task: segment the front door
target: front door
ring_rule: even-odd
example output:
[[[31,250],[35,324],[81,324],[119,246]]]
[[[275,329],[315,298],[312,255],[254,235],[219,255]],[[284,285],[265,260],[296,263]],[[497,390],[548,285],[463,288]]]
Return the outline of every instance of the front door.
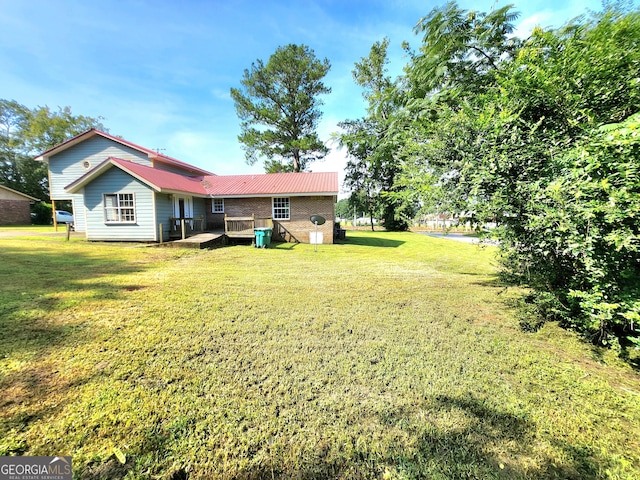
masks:
[[[186,218],[193,219],[193,202],[192,197],[174,195],[174,216],[179,219]],[[193,221],[191,220],[187,222],[193,227]]]

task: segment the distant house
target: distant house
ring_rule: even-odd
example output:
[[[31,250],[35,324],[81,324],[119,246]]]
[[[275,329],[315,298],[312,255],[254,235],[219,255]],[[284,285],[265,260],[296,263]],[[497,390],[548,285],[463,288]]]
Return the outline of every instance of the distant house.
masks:
[[[40,200],[2,185],[0,185],[0,225],[31,225],[30,204]]]
[[[156,242],[169,240],[187,225],[187,231],[215,230],[224,231],[229,219],[268,219],[274,230],[274,237],[279,240],[308,242],[312,225],[309,220],[309,215],[320,214],[328,220],[321,228],[325,244],[333,241],[334,215],[338,189],[338,173],[290,173],[220,176],[100,131],[91,129],[41,154],[37,159],[48,163],[50,194],[53,202],[67,200],[72,202],[76,232],[85,232],[87,240]]]

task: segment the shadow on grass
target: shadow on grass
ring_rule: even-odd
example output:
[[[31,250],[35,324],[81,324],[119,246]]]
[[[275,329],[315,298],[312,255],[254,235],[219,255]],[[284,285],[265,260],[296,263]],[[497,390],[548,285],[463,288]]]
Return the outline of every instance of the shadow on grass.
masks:
[[[0,286],[0,349],[2,364],[15,367],[0,374],[0,389],[4,392],[0,400],[0,412],[17,408],[20,414],[11,416],[0,414],[0,438],[11,428],[22,429],[31,423],[52,413],[55,407],[47,407],[51,393],[59,394],[89,380],[85,378],[72,378],[68,375],[59,375],[54,362],[37,360],[55,358],[56,350],[87,341],[92,331],[89,324],[80,320],[74,315],[64,314],[67,309],[82,307],[84,301],[120,299],[126,292],[142,288],[136,285],[120,285],[109,281],[114,277],[144,270],[144,264],[132,264],[117,258],[106,256],[93,257],[75,249],[46,249],[39,251],[4,246],[0,254],[0,275],[12,280]],[[25,447],[18,444],[12,451],[0,453],[4,455],[20,453]],[[48,315],[57,311],[59,315]]]
[[[558,453],[556,457],[546,456],[533,448],[538,442],[532,421],[504,410],[486,400],[467,395],[463,397],[439,396],[425,402],[423,422],[408,421],[417,414],[413,407],[403,407],[386,413],[378,419],[380,424],[390,430],[400,428],[413,439],[408,445],[400,441],[383,451],[357,446],[350,456],[332,456],[300,459],[294,470],[286,469],[278,458],[270,458],[269,462],[258,467],[249,467],[228,478],[294,478],[306,480],[332,478],[395,478],[418,479],[428,478],[449,479],[473,478],[478,479],[526,479],[533,480],[556,479],[571,480],[599,478],[599,472],[607,471],[608,463],[587,446],[570,444],[559,440],[550,440]],[[451,424],[450,418],[461,418],[456,424]],[[385,477],[384,471],[391,472]]]
[[[294,250],[301,243],[292,242],[288,242],[272,241],[272,242],[269,248],[271,249],[288,250]]]
[[[12,278],[12,282],[4,285],[0,291],[0,348],[6,357],[22,349],[26,349],[39,352],[68,342],[70,337],[75,337],[82,328],[76,324],[64,322],[54,323],[43,319],[43,312],[62,311],[89,299],[117,299],[122,297],[125,292],[134,291],[144,287],[137,285],[123,285],[97,279],[129,274],[143,270],[144,265],[127,263],[117,258],[94,258],[75,251],[71,254],[60,251],[42,253],[18,249],[4,248],[0,254],[0,274]],[[90,278],[97,281],[87,283]]]
[[[621,337],[619,340],[620,348],[618,355],[619,358],[627,364],[634,370],[640,373],[640,352],[635,344],[625,337]],[[605,353],[610,347],[598,345],[594,345],[592,341],[590,341],[589,337],[583,337],[582,341],[590,346],[593,358],[595,358],[600,364],[607,364],[605,357]]]
[[[345,240],[341,240],[335,243],[339,244],[359,246],[376,247],[391,248],[395,248],[399,247],[405,243],[404,241],[400,241],[398,240],[381,237],[358,236],[354,237],[349,237]]]
[[[559,463],[557,458],[543,458],[529,450],[536,442],[534,425],[528,419],[503,410],[487,401],[470,395],[459,397],[439,395],[429,407],[445,418],[450,411],[467,419],[461,426],[443,431],[436,428],[425,428],[418,432],[412,432],[419,438],[418,451],[398,459],[397,466],[419,474],[419,465],[430,465],[433,471],[423,473],[445,478],[477,478],[578,479],[597,479],[599,471],[604,471],[607,466],[606,461],[594,458],[593,453],[578,447],[558,441],[553,442],[562,453],[563,463]],[[500,458],[495,452],[501,452]]]

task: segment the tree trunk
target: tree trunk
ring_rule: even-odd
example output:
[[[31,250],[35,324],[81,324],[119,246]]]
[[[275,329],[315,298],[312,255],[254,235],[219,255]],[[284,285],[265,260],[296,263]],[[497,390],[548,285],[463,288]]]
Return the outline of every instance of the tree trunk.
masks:
[[[369,198],[369,212],[371,227],[372,231],[375,231],[374,227],[373,216],[373,205],[372,198],[369,190],[367,193],[367,194]]]
[[[300,172],[300,156],[299,151],[295,150],[294,149],[293,156],[293,171],[296,172]]]

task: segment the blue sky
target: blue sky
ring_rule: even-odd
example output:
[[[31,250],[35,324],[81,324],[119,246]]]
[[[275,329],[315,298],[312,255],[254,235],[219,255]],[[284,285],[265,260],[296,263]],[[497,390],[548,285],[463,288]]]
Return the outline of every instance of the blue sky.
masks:
[[[47,105],[52,108],[70,106],[74,114],[104,117],[103,123],[110,133],[219,174],[262,173],[262,165],[247,166],[238,138],[239,123],[229,92],[230,87],[239,87],[244,69],[257,59],[267,60],[278,46],[294,43],[309,45],[319,58],[328,58],[333,66],[325,81],[333,92],[323,97],[323,118],[319,130],[322,139],[328,141],[339,121],[363,116],[364,108],[359,88],[353,83],[351,71],[355,62],[367,55],[372,44],[386,37],[390,39],[390,74],[399,74],[407,61],[400,46],[404,40],[419,45],[411,30],[418,20],[445,1],[423,0],[306,0],[302,1],[184,0],[103,0],[98,2],[53,0],[0,0],[0,98],[15,100],[30,108]],[[530,0],[512,2],[521,14],[517,23],[520,36],[526,36],[535,25],[558,26],[589,9],[600,10],[600,0]],[[313,171],[341,171],[345,162],[344,153],[334,147],[327,160],[310,165]],[[466,0],[458,2],[462,8],[486,11],[508,2]]]

